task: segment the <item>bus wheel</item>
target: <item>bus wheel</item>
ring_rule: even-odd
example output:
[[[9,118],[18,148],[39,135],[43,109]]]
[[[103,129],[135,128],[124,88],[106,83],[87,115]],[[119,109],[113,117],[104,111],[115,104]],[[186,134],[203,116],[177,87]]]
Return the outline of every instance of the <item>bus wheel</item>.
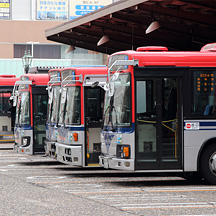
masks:
[[[212,144],[206,148],[203,153],[201,157],[201,172],[205,180],[211,184],[216,184],[216,144]]]

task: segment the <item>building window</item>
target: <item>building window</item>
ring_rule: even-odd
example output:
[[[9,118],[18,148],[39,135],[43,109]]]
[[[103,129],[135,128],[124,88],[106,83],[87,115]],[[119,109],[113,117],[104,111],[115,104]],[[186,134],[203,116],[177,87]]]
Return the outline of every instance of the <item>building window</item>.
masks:
[[[24,52],[30,50],[30,54],[32,55],[32,49],[33,51],[33,58],[41,59],[39,58],[48,59],[61,59],[61,45],[47,45],[23,44],[15,44],[14,47],[14,58],[22,58],[24,54]]]
[[[30,50],[31,50],[31,45],[16,45],[15,43],[14,48],[14,58],[22,58],[24,56],[24,52]]]

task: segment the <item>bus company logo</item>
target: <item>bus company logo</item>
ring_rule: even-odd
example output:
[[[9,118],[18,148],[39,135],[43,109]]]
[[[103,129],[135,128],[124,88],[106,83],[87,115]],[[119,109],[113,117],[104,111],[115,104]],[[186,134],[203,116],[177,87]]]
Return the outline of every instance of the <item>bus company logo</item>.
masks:
[[[190,129],[191,128],[191,124],[189,123],[187,123],[186,126],[187,129]]]
[[[199,130],[200,128],[200,127],[199,123],[195,122],[197,123],[186,123],[185,125],[185,129],[188,130]]]

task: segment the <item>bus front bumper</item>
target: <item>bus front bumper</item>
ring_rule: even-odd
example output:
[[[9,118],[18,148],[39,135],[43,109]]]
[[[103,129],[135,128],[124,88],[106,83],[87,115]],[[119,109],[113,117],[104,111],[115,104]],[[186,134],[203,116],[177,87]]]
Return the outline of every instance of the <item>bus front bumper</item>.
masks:
[[[57,143],[56,144],[56,159],[60,162],[65,163],[63,164],[68,164],[72,166],[82,166],[82,146],[74,146],[68,145]]]
[[[55,141],[51,141],[46,139],[44,142],[45,144],[45,155],[55,159],[56,157],[56,152]]]
[[[22,154],[33,155],[33,153],[30,146],[25,147],[18,145],[20,144],[15,143],[14,146],[14,152]]]
[[[123,170],[134,171],[135,166],[134,165],[134,159],[121,159],[109,156],[105,156],[101,155],[100,157],[99,155],[99,162],[100,166],[102,166],[107,169],[109,168],[114,169],[119,169]]]

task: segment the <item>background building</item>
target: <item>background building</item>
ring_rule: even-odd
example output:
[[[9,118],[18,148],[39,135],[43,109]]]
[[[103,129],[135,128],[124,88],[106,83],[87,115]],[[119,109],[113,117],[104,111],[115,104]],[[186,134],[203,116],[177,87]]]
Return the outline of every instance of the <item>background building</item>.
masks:
[[[24,52],[29,50],[33,57],[32,66],[59,66],[82,65],[101,65],[106,63],[106,56],[100,53],[94,52],[79,48],[77,48],[73,51],[69,53],[65,53],[69,46],[46,40],[45,33],[45,29],[51,28],[61,23],[93,11],[113,2],[113,0],[102,0],[98,1],[94,0],[26,0],[19,1],[13,0],[0,0],[0,24],[1,28],[0,41],[0,74],[14,74],[19,77],[23,72],[22,59]]]

